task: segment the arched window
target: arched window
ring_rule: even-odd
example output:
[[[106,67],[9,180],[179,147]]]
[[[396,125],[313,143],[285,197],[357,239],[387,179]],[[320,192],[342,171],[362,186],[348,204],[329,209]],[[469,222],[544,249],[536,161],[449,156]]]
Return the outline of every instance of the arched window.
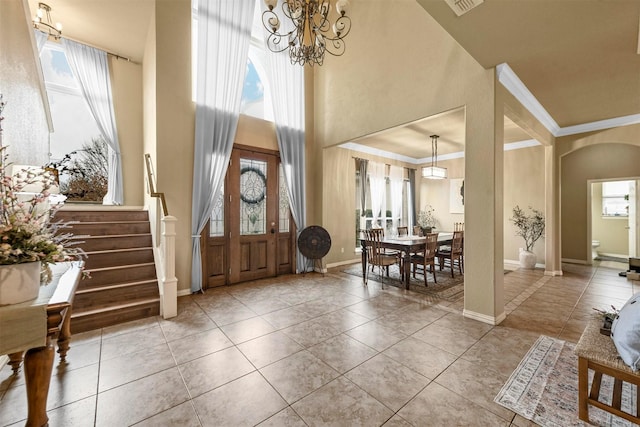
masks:
[[[248,57],[242,96],[240,113],[273,122],[273,111],[271,97],[270,85],[266,76],[264,61],[265,61],[264,29],[261,20],[260,2],[256,2],[252,31],[252,37]],[[197,8],[198,4],[197,0],[192,0],[192,7],[192,98],[194,102],[196,97],[197,67],[196,61],[197,55],[197,32],[198,19]]]

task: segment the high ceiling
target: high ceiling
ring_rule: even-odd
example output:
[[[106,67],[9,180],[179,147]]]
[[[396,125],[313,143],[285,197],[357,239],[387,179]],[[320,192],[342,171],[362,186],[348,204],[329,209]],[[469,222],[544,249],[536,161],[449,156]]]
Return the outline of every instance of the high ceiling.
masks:
[[[458,18],[443,0],[417,0],[419,4],[481,64],[487,69],[506,62],[557,123],[563,127],[640,113],[640,56],[638,52],[640,12],[640,0],[487,0]],[[64,35],[141,62],[155,0],[45,0],[52,8],[53,21],[62,21]],[[430,157],[431,143],[423,135],[440,134],[439,153],[461,151],[464,143],[464,111],[456,110],[361,138],[357,142],[417,158]],[[528,135],[505,118],[505,143],[529,139]],[[27,0],[34,14],[39,0]]]
[[[487,0],[458,18],[444,1],[418,0],[422,7],[486,69],[506,62],[557,123],[560,127],[564,127],[640,113],[640,63],[639,46],[640,0]]]

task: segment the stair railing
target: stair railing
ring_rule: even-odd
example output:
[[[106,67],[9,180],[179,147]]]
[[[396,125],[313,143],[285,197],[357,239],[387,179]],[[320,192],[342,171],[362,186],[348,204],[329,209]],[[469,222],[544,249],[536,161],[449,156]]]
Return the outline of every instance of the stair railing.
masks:
[[[150,154],[145,153],[145,162],[150,196],[159,199],[161,204],[163,214],[160,220],[161,226],[159,247],[154,244],[153,248],[156,261],[156,269],[159,280],[159,287],[161,306],[161,314],[165,319],[177,316],[177,284],[178,280],[175,276],[175,242],[177,218],[169,215],[165,197],[163,192],[156,192],[155,185],[155,176],[153,170]],[[154,217],[153,222],[157,225],[158,219]]]

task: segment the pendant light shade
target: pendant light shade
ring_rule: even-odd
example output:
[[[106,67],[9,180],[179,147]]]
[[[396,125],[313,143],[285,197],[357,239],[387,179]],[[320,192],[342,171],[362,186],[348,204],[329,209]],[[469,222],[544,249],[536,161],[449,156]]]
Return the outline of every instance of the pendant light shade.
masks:
[[[425,167],[422,168],[422,177],[429,179],[443,179],[447,178],[447,169],[442,167],[437,166],[437,139],[440,137],[437,135],[431,135],[432,145],[432,149],[431,166]]]

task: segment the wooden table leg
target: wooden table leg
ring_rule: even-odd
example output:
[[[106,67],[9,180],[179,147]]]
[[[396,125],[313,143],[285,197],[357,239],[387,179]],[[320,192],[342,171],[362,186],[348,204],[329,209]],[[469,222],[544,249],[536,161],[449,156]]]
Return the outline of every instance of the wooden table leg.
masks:
[[[409,250],[407,250],[404,254],[404,271],[405,289],[409,290],[410,288],[410,276],[411,258],[411,254]]]
[[[24,369],[27,393],[28,409],[28,418],[25,427],[40,427],[48,425],[48,417],[46,411],[47,400],[54,357],[54,350],[50,340],[48,338],[46,347],[41,347],[28,350],[24,359]]]
[[[8,363],[11,367],[13,372],[13,375],[16,375],[22,362],[23,358],[23,352],[17,352],[8,355],[10,359]]]
[[[361,245],[362,249],[361,255],[362,263],[362,271],[363,279],[365,286],[367,283],[367,276],[366,278],[367,270],[367,260],[366,243],[363,242]]]
[[[70,331],[71,307],[68,307],[62,324],[60,330],[59,336],[57,342],[58,350],[56,351],[60,354],[60,359],[63,363],[66,359],[66,355],[70,347],[69,343],[70,343],[71,332]]]

